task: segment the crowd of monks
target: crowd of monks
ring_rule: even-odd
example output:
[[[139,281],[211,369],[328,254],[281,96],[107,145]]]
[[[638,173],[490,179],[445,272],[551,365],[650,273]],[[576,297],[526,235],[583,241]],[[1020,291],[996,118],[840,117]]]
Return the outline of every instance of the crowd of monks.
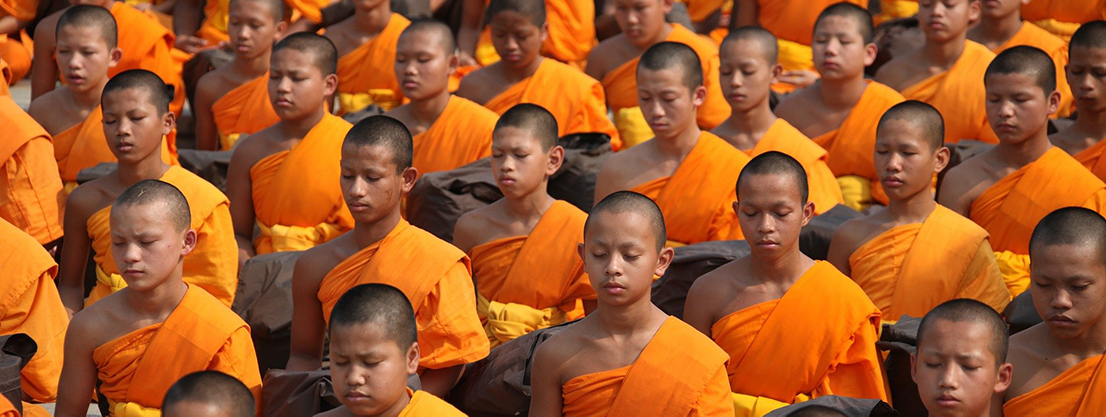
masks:
[[[20,364],[20,389],[0,395],[0,416],[41,415],[84,416],[92,403],[111,416],[275,416],[272,397],[250,326],[232,308],[246,281],[243,266],[270,262],[271,254],[296,253],[290,284],[291,343],[283,375],[322,371],[340,404],[326,416],[461,416],[457,387],[479,362],[493,359],[533,331],[552,332],[525,357],[531,416],[846,416],[845,410],[817,400],[831,396],[895,403],[888,381],[912,379],[922,405],[903,413],[942,416],[1106,416],[1106,36],[1104,0],[611,0],[70,0],[0,0],[0,242],[0,346],[20,332],[34,340],[34,355]],[[426,174],[448,178],[454,170],[487,159],[501,199],[461,214],[448,242],[405,220],[408,194]],[[687,247],[744,239],[749,253],[695,278],[679,318],[654,306],[650,292]],[[594,207],[578,207],[549,195],[550,180],[566,162],[565,136],[600,136],[611,152],[592,177]],[[892,375],[878,342],[885,328],[920,317],[908,375]],[[836,226],[822,260],[799,250],[804,226],[834,208],[855,214]],[[224,183],[211,183],[180,164],[183,152],[229,157]],[[1003,314],[1020,299],[1035,310],[1040,322],[1013,335]],[[15,103],[9,88],[27,78],[32,99],[26,109]]]

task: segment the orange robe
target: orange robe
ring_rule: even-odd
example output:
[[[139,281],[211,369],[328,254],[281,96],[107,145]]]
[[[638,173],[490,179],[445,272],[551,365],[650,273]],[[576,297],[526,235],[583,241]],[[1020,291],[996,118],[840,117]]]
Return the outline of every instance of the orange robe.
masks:
[[[227,26],[229,19],[229,4],[230,0],[207,0],[204,6],[203,13],[204,19],[196,33],[196,36],[207,41],[209,45],[216,45],[220,42],[225,41],[229,41],[229,36],[227,32]]]
[[[827,151],[812,141],[805,135],[783,119],[777,119],[759,140],[755,147],[745,153],[751,158],[770,151],[776,151],[784,153],[796,159],[803,167],[807,175],[809,191],[809,200],[815,204],[815,214],[821,214],[844,202],[839,184],[827,164]]]
[[[945,121],[945,142],[955,143],[962,139],[974,139],[990,143],[997,143],[998,139],[989,124],[986,113],[985,102],[984,73],[995,54],[982,45],[971,41],[966,41],[965,47],[961,55],[949,70],[932,76],[901,91],[903,98],[927,102],[940,111]]]
[[[256,356],[248,325],[232,311],[200,288],[189,284],[187,292],[180,303],[164,321],[131,332],[96,348],[92,357],[97,369],[97,378],[103,384],[97,389],[106,397],[113,416],[142,415],[150,409],[160,409],[164,395],[172,384],[189,373],[205,370],[216,370],[237,378],[247,386],[260,405],[261,379]]]
[[[828,154],[827,162],[831,171],[838,177],[854,176],[861,177],[860,185],[866,183],[868,191],[860,200],[872,200],[887,205],[888,199],[882,188],[879,176],[876,172],[873,158],[877,127],[881,115],[895,105],[905,100],[902,95],[890,87],[870,80],[862,96],[838,128],[814,138],[814,142],[825,148]]]
[[[321,10],[332,3],[330,0],[285,0],[286,6],[292,10],[288,20],[293,22],[301,18],[305,18],[315,24],[322,24],[322,15]]]
[[[5,60],[4,91],[30,73],[33,56],[33,41],[24,29],[9,36],[0,35],[0,59]],[[0,16],[4,15],[3,11],[8,11],[7,1],[0,1]],[[35,12],[35,5],[31,4],[30,9],[32,19]],[[22,7],[19,1],[13,1],[15,7]],[[11,95],[5,91],[4,95]]]
[[[1050,381],[1034,390],[1009,400],[1003,405],[1003,412],[1006,417],[1041,416],[1064,416],[1083,417],[1100,416],[1106,409],[1106,366],[1103,354],[1082,361]]]
[[[338,90],[338,97],[342,113],[352,113],[374,104],[387,111],[402,103],[403,97],[395,73],[394,64],[398,39],[405,28],[410,25],[410,21],[401,15],[393,13],[388,23],[376,37],[338,59],[337,74],[339,79]]]
[[[669,241],[681,244],[691,244],[715,240],[744,239],[732,206],[736,198],[735,185],[740,172],[751,158],[710,132],[702,131],[699,140],[693,149],[670,177],[663,177],[633,186],[630,190],[640,193],[654,200],[664,215]]]
[[[271,104],[268,93],[268,73],[232,89],[213,103],[211,108],[220,143],[221,149],[229,150],[240,136],[255,133],[280,121]]]
[[[108,144],[104,134],[101,109],[98,105],[85,120],[55,135],[53,139],[54,155],[58,165],[61,178],[68,188],[74,186],[79,172],[84,169],[93,167],[101,163],[117,161]],[[175,156],[175,149],[170,149],[171,142],[167,137],[163,137],[161,147],[162,161],[172,165],[179,165]],[[174,131],[170,136],[176,136]],[[73,189],[67,188],[68,192]]]
[[[407,393],[410,398],[408,405],[399,413],[397,417],[466,417],[466,415],[449,403],[425,391],[413,391],[408,388]]]
[[[545,0],[547,30],[548,36],[542,45],[541,54],[580,69],[584,68],[589,53],[596,43],[595,22],[595,2],[584,0]],[[490,28],[485,27],[480,36],[474,58],[484,67],[501,60],[491,41]],[[485,0],[485,8],[491,1]]]
[[[603,86],[597,81],[576,69],[551,59],[544,59],[532,76],[511,86],[494,98],[487,102],[484,106],[501,115],[518,103],[533,103],[551,111],[558,123],[558,136],[562,137],[569,134],[594,132],[605,133],[611,137],[612,148],[616,150],[622,146],[618,133],[607,114],[606,102]]]
[[[48,133],[10,98],[0,96],[0,132],[4,132],[5,140],[0,141],[0,159],[3,163],[3,171],[0,175],[0,217],[33,236],[39,244],[47,244],[62,237],[60,201],[63,197],[63,186],[58,174],[57,164],[53,157],[54,148]]]
[[[1106,185],[1072,157],[1059,148],[1053,147],[1038,159],[996,182],[973,201],[970,207],[970,219],[985,229],[990,233],[992,246],[1003,270],[1003,275],[1013,296],[1017,296],[1028,287],[1028,249],[1030,237],[1037,224],[1044,216],[1057,209],[1070,206],[1081,206],[1106,214]]]
[[[0,301],[0,334],[26,333],[37,343],[37,352],[21,371],[22,391],[35,401],[48,402],[54,401],[57,395],[58,380],[62,367],[64,338],[69,321],[68,315],[60,299],[54,280],[57,273],[57,266],[52,257],[33,238],[6,221],[0,219],[0,269],[4,274],[4,279],[0,280],[0,294],[5,294]]]
[[[579,300],[597,298],[576,250],[583,238],[583,227],[587,214],[569,203],[557,200],[543,215],[529,235],[509,237],[482,244],[472,248],[470,255],[478,299],[478,312],[493,348],[534,330],[562,323],[579,317],[570,317]]]
[[[493,112],[474,102],[459,96],[451,96],[445,108],[432,125],[425,131],[413,137],[413,164],[420,176],[427,173],[450,170],[460,167],[491,155],[492,135],[498,116]]]
[[[635,416],[705,416],[728,417],[735,416],[726,371],[727,355],[694,328],[673,317],[669,316],[633,363],[627,367],[578,376],[566,381],[562,387],[564,417]]]
[[[811,43],[815,22],[823,10],[830,5],[840,2],[840,0],[757,0],[758,10],[757,18],[759,25],[776,35],[780,47],[779,61],[785,70],[795,70],[802,69],[813,70]],[[860,0],[846,0],[866,9],[868,2]]]
[[[1060,37],[1067,43],[1071,37],[1081,24],[1095,20],[1106,20],[1106,0],[1082,0],[1078,1],[1064,0],[1034,0],[1021,4],[1021,13],[1024,21],[1030,21],[1039,26]]]
[[[12,72],[12,68],[10,66],[5,60],[1,54],[0,56],[0,79],[0,96],[11,97],[9,85],[13,82],[14,76]]]
[[[959,298],[970,298],[983,302],[1001,313],[1011,300],[988,240],[988,233],[973,222],[938,204],[924,222],[899,226],[885,232],[863,244],[849,258],[852,279],[865,291],[887,320],[898,320],[903,314],[920,318],[942,302]]]
[[[403,291],[414,307],[421,353],[420,369],[438,369],[474,362],[487,356],[490,349],[487,338],[476,313],[475,292],[471,277],[469,260],[461,250],[402,220],[385,238],[363,249],[337,265],[323,278],[317,296],[322,305],[324,319],[328,324],[332,309],[340,297],[351,288],[361,284],[378,283],[391,285]]]
[[[252,197],[257,224],[262,232],[253,243],[258,255],[274,252],[304,250],[325,242],[351,229],[354,224],[339,184],[341,149],[346,134],[353,125],[338,117],[327,113],[319,123],[298,143],[289,150],[276,153],[259,160],[250,170],[252,185]]]
[[[174,87],[174,96],[169,108],[178,116],[183,108],[185,96],[183,81],[181,74],[183,62],[172,54],[175,36],[172,32],[150,16],[123,2],[114,2],[110,10],[118,25],[118,46],[123,52],[123,56],[115,66],[108,69],[109,78],[129,69],[145,69],[155,73],[165,82]]]
[[[1021,27],[1014,36],[993,51],[996,55],[1001,52],[1016,46],[1025,45],[1035,47],[1049,54],[1056,66],[1056,88],[1061,97],[1059,109],[1052,117],[1068,117],[1075,109],[1071,89],[1067,81],[1065,68],[1068,62],[1068,47],[1067,42],[1039,27],[1027,22],[1023,22]]]
[[[232,304],[237,288],[237,246],[234,235],[227,197],[211,183],[180,167],[170,167],[160,179],[178,188],[188,201],[191,215],[191,229],[197,232],[197,247],[183,260],[183,280],[205,290],[229,308]],[[96,268],[97,283],[86,301],[86,305],[90,305],[98,300],[127,286],[118,270],[111,250],[110,219],[111,205],[91,215],[87,222],[87,229],[93,251]]]
[[[830,395],[887,400],[880,356],[875,344],[879,337],[881,315],[879,311],[858,286],[825,261],[817,261],[781,298],[757,304],[722,317],[711,328],[712,339],[732,357],[727,367],[732,390],[741,409],[759,409],[756,404],[762,402],[780,402],[789,404],[796,400]]]
[[[1074,157],[1100,179],[1106,180],[1106,158],[1103,158],[1104,153],[1106,153],[1106,140],[1100,140],[1098,143],[1074,155]]]
[[[20,413],[16,409],[12,403],[5,396],[0,396],[0,417],[20,417]]]

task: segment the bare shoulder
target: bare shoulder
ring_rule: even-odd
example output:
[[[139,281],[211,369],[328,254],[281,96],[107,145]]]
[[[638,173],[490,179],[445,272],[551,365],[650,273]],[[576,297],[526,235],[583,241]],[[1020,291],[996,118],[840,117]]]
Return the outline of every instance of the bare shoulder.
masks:
[[[52,135],[56,135],[81,122],[66,116],[72,106],[68,102],[69,89],[64,85],[41,95],[30,102],[27,113],[37,122]]]
[[[892,59],[879,68],[874,78],[874,80],[890,87],[900,92],[914,83],[910,82],[918,76],[918,68],[913,62],[919,59],[917,50],[912,50],[906,54]]]
[[[311,283],[316,289],[326,275],[349,256],[357,252],[358,248],[352,238],[351,234],[347,233],[322,244],[307,250],[295,261],[294,278],[305,283]]]
[[[54,44],[56,33],[56,26],[61,14],[69,8],[66,8],[58,11],[42,19],[35,28],[34,35],[35,42],[45,42],[50,45]]]
[[[452,243],[467,254],[473,248],[490,241],[489,236],[496,227],[493,217],[501,210],[499,206],[503,199],[491,204],[466,213],[459,218],[455,226],[454,238]]]
[[[66,199],[66,213],[72,213],[74,219],[83,219],[85,222],[93,214],[110,205],[114,200],[116,196],[112,194],[106,185],[110,176],[100,178],[81,185],[74,189]]]
[[[853,219],[844,223],[837,229],[832,238],[832,245],[836,246],[840,244],[841,249],[850,254],[872,239],[881,234],[889,229],[888,225],[884,222],[879,221],[879,217],[869,216],[868,217]]]
[[[129,307],[124,304],[123,290],[109,295],[82,310],[73,316],[67,331],[74,340],[78,340],[87,347],[94,349],[114,339],[129,333],[135,329],[134,320],[127,320]]]
[[[993,159],[992,152],[989,150],[981,154],[966,160],[948,171],[938,191],[938,202],[942,205],[967,217],[972,203],[980,194],[994,182],[989,173],[995,171],[991,166],[990,160]]]
[[[546,370],[553,370],[562,384],[568,379],[564,374],[564,366],[571,359],[589,347],[588,336],[586,329],[586,317],[575,324],[570,326],[560,333],[549,338],[538,347],[535,353],[535,364],[541,363]]]
[[[1045,323],[1040,323],[1010,337],[1009,348],[1007,358],[1007,362],[1013,365],[1014,371],[1010,388],[1006,393],[1006,398],[1011,399],[1032,390],[1033,381],[1042,379],[1038,375],[1049,365],[1045,354],[1044,340],[1050,337]]]
[[[501,72],[499,69],[501,62],[497,62],[489,66],[481,68],[465,76],[461,81],[455,95],[468,99],[482,105],[494,98],[491,93],[496,89],[491,86],[502,83]]]
[[[277,135],[278,123],[240,139],[233,148],[230,165],[234,166],[240,164],[247,167],[251,167],[259,161],[266,157],[281,151],[283,148],[277,139]]]
[[[737,278],[743,271],[748,269],[748,256],[727,263],[703,275],[695,280],[688,293],[688,300],[702,301],[721,308],[740,291],[740,282]],[[716,305],[721,302],[721,306]]]
[[[211,103],[215,101],[223,94],[238,86],[231,77],[231,65],[224,65],[203,75],[197,83],[196,96],[202,95],[210,101],[207,102]]]
[[[586,74],[596,79],[601,81],[605,75],[627,59],[621,59],[625,54],[626,46],[628,42],[625,35],[620,33],[601,42],[592,49],[588,56],[585,71]]]
[[[777,105],[773,110],[777,117],[789,121],[803,117],[809,117],[809,109],[815,102],[817,98],[816,93],[816,85],[812,85],[793,92],[785,96]]]
[[[360,46],[352,41],[354,28],[355,24],[354,19],[354,15],[350,17],[335,24],[328,27],[324,35],[326,37],[334,43],[339,57],[342,57]]]

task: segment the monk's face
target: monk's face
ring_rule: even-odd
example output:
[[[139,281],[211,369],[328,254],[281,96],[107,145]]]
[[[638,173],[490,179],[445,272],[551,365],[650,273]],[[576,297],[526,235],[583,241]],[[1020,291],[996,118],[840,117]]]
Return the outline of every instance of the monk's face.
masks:
[[[1033,77],[1023,74],[996,74],[985,77],[986,93],[985,107],[990,125],[1002,143],[1016,144],[1020,143],[1047,128],[1048,116],[1056,112],[1059,106],[1059,93],[1054,91],[1045,93],[1036,83]]]
[[[539,191],[544,192],[543,183],[558,170],[563,160],[563,148],[556,146],[547,151],[542,149],[541,141],[526,130],[511,126],[507,126],[494,130],[491,159],[492,171],[497,185],[507,198],[518,200]]]
[[[657,251],[658,237],[654,234],[652,226],[646,216],[632,211],[616,212],[605,210],[593,213],[584,237],[584,243],[579,245],[579,252],[592,285],[602,305],[624,306],[648,298],[653,277],[663,275],[671,261],[672,250],[668,248]]]
[[[866,67],[874,62],[877,52],[875,43],[865,43],[860,31],[858,22],[847,16],[833,15],[819,20],[814,30],[812,44],[813,62],[817,70],[823,79],[832,80],[842,80],[862,75]]]
[[[282,120],[300,120],[314,114],[323,107],[325,98],[333,94],[337,85],[337,76],[333,74],[323,76],[322,71],[316,66],[313,55],[294,49],[286,48],[278,51],[272,55],[268,85],[269,98],[276,113]]]
[[[949,152],[943,147],[934,151],[925,139],[923,129],[916,123],[903,119],[891,119],[883,123],[878,130],[874,153],[874,160],[878,175],[885,192],[891,200],[901,201],[924,192],[930,193],[933,175],[941,171],[947,165]]]
[[[750,245],[752,254],[764,261],[775,260],[796,249],[800,230],[813,217],[814,205],[809,202],[803,203],[798,184],[793,176],[780,174],[755,174],[742,179],[738,188],[738,201],[734,205],[745,239]]]
[[[673,0],[614,0],[616,21],[622,32],[630,43],[641,48],[645,48],[663,40],[665,28],[668,24],[665,19],[665,15],[671,11]]]
[[[1030,289],[1035,308],[1048,327],[1050,334],[1060,339],[1079,340],[1093,334],[1101,334],[1106,322],[1103,317],[1106,312],[1106,262],[1099,258],[1099,249],[1091,245],[1065,244],[1061,245],[1045,245],[1032,247],[1030,268],[1031,282]]]
[[[392,216],[398,216],[399,205],[403,194],[410,191],[415,179],[415,171],[412,167],[398,173],[393,153],[384,146],[363,146],[349,145],[342,148],[341,171],[340,184],[348,207],[355,220],[359,223],[371,224]]]
[[[528,17],[513,11],[504,11],[492,16],[489,25],[492,43],[496,51],[500,56],[503,63],[513,68],[524,68],[532,64],[539,55],[541,47],[547,36],[547,25],[537,26],[532,23]]]
[[[1022,4],[1024,0],[988,0],[981,3],[981,17],[988,19],[995,20],[1007,17],[1014,13],[1019,11]]]
[[[648,124],[658,138],[668,138],[676,136],[695,125],[696,121],[696,110],[704,101],[707,92],[703,86],[689,87],[684,83],[682,70],[678,68],[671,68],[654,71],[639,67],[637,73],[637,81],[639,105]]]
[[[394,64],[395,75],[405,96],[415,101],[429,99],[447,93],[449,76],[458,65],[458,58],[452,52],[446,50],[446,42],[440,38],[440,33],[424,30],[404,33],[397,42],[396,58]]]
[[[1099,114],[1106,113],[1106,48],[1096,48],[1077,46],[1070,50],[1069,57],[1069,62],[1066,68],[1067,80],[1071,88],[1076,105],[1081,114]]]
[[[407,376],[416,373],[419,359],[419,348],[417,342],[403,350],[396,341],[388,337],[383,325],[370,322],[331,327],[330,339],[331,378],[336,396],[353,415],[397,415],[409,401],[406,391]]]
[[[368,12],[377,10],[380,6],[389,5],[389,0],[356,0],[353,2],[355,9],[364,12]]]
[[[264,1],[242,0],[231,2],[228,9],[227,31],[231,45],[237,57],[244,59],[252,59],[263,55],[271,50],[273,44],[282,32],[286,24],[274,20],[273,13],[267,9],[271,6]]]
[[[160,158],[162,138],[171,132],[175,124],[174,114],[167,111],[161,115],[152,102],[148,91],[138,88],[128,88],[109,92],[102,97],[103,128],[110,150],[121,163],[134,164],[149,158]]]
[[[976,0],[920,0],[918,16],[920,25],[928,40],[936,42],[947,42],[965,33],[971,24],[979,20],[980,14],[980,2]]]
[[[169,218],[166,203],[156,201],[145,204],[138,204],[112,208],[110,214],[111,238],[111,250],[117,269],[130,289],[137,291],[148,291],[161,285],[175,272],[179,275],[183,257],[192,251],[196,243],[196,233],[191,230],[179,230]]]
[[[770,62],[762,45],[758,42],[753,40],[740,39],[724,42],[720,51],[720,68],[719,75],[722,91],[734,112],[743,113],[766,104],[769,99],[771,85],[782,71],[782,66]]]
[[[91,25],[77,25],[69,24],[58,29],[55,51],[55,55],[58,67],[62,77],[73,92],[86,92],[101,88],[108,78],[108,70],[116,65],[121,56],[121,51],[117,48],[108,47],[108,42],[103,39],[101,29]]]
[[[923,345],[918,347],[918,353],[911,357],[912,376],[918,387],[920,397],[932,417],[972,417],[988,415],[993,395],[1004,392],[1009,385],[1012,368],[1010,364],[1000,364],[991,349],[992,337],[986,324],[967,321],[957,322],[937,318],[926,328],[927,333]]]

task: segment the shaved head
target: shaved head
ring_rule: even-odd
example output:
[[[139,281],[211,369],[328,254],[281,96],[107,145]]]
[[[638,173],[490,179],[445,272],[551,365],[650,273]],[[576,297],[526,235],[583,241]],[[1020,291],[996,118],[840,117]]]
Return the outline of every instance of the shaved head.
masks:
[[[814,28],[825,18],[833,16],[840,16],[850,18],[856,23],[858,31],[865,44],[873,43],[875,30],[872,21],[872,14],[866,9],[849,2],[841,2],[832,5],[823,10],[816,21]]]
[[[178,405],[189,403],[207,405],[225,413],[229,417],[255,417],[255,399],[249,388],[237,379],[221,372],[209,370],[191,373],[180,379],[169,388],[163,400],[162,408],[164,417],[187,417],[189,414],[183,410],[177,410]]]
[[[413,152],[413,141],[412,136],[406,126],[394,118],[383,115],[374,115],[358,122],[350,129],[345,138],[343,147],[352,146],[356,147],[375,146],[380,146],[392,152],[394,162],[399,173],[412,166]]]
[[[284,2],[281,0],[231,0],[228,4],[228,9],[237,3],[242,2],[248,2],[256,4],[260,4],[265,7],[267,11],[273,19],[273,23],[280,23],[284,18]]]
[[[676,68],[682,74],[681,78],[688,89],[693,90],[703,85],[703,69],[698,56],[692,48],[682,43],[666,41],[653,45],[641,56],[636,70],[639,75],[642,70],[659,71]]]
[[[1077,47],[1096,48],[1106,48],[1106,21],[1098,20],[1082,24],[1074,33],[1070,39],[1069,50]]]
[[[102,40],[107,44],[109,50],[117,46],[118,38],[118,32],[117,23],[112,14],[108,10],[103,7],[92,5],[75,5],[65,10],[58,19],[55,30],[55,40],[63,28],[69,26],[97,28]]]
[[[877,136],[883,134],[887,122],[900,120],[909,122],[920,129],[924,139],[931,151],[942,147],[944,143],[944,135],[945,127],[943,118],[939,111],[929,104],[914,100],[907,100],[896,105],[886,111],[879,121],[877,129]]]
[[[1047,246],[1065,245],[1089,246],[1094,247],[1100,261],[1106,262],[1106,220],[1098,212],[1080,207],[1067,207],[1056,210],[1047,215],[1037,224],[1030,238],[1029,249],[1031,261],[1034,253]]]
[[[454,55],[456,49],[456,45],[453,33],[447,25],[434,19],[426,18],[420,18],[412,21],[410,25],[404,29],[399,39],[402,39],[412,33],[421,32],[425,32],[435,34],[446,56]]]
[[[112,212],[134,206],[143,206],[155,204],[163,204],[166,209],[162,217],[172,223],[178,231],[188,230],[191,226],[191,215],[188,201],[178,188],[168,183],[154,179],[140,181],[127,189],[119,195],[112,205]]]
[[[279,41],[274,47],[272,51],[273,58],[280,51],[286,49],[295,50],[313,57],[312,62],[320,71],[324,77],[336,73],[338,57],[337,49],[331,41],[325,37],[309,32],[300,32],[288,36]]]
[[[724,39],[720,48],[724,48],[727,43],[738,41],[751,41],[759,44],[766,60],[770,66],[778,63],[779,48],[777,39],[770,31],[758,26],[744,26],[730,32]]]
[[[996,366],[1002,365],[1006,360],[1009,342],[1008,328],[1004,320],[993,308],[979,301],[970,299],[955,299],[941,304],[934,308],[923,317],[918,329],[916,345],[920,350],[928,336],[928,331],[938,319],[957,323],[974,323],[984,325],[989,335],[989,343],[988,348],[996,360]]]
[[[641,194],[630,191],[619,191],[604,198],[591,210],[584,226],[584,234],[586,235],[590,225],[599,213],[606,212],[617,214],[630,212],[644,216],[650,224],[656,241],[656,247],[658,251],[664,248],[667,240],[666,229],[662,212],[653,200]]]
[[[985,84],[992,74],[1022,74],[1033,78],[1035,82],[1043,91],[1046,96],[1056,90],[1056,67],[1050,56],[1038,48],[1022,45],[1005,50],[998,54],[986,69],[984,80]]]
[[[101,106],[106,97],[111,93],[123,90],[135,89],[146,92],[149,100],[157,110],[159,116],[167,113],[174,94],[174,88],[168,85],[157,75],[150,71],[142,69],[132,69],[120,73],[109,79],[105,86],[101,96]]]
[[[806,171],[798,161],[789,155],[775,151],[769,151],[754,157],[742,170],[737,181],[736,189],[740,192],[742,182],[753,176],[768,174],[776,174],[792,177],[798,189],[802,204],[806,204],[809,196],[809,191]]]
[[[522,103],[512,107],[501,116],[497,122],[494,131],[506,127],[514,127],[525,131],[535,138],[539,140],[543,151],[547,151],[556,145],[558,137],[558,127],[556,119],[548,110],[538,105],[527,103]]]
[[[332,334],[335,328],[366,324],[381,325],[387,338],[395,342],[402,352],[417,342],[417,328],[413,308],[406,295],[396,288],[388,285],[372,283],[355,286],[340,297],[333,309],[330,318],[329,329]]]
[[[484,21],[489,22],[500,13],[509,11],[514,12],[527,17],[534,26],[540,27],[546,23],[546,6],[544,0],[491,0],[485,11]]]

